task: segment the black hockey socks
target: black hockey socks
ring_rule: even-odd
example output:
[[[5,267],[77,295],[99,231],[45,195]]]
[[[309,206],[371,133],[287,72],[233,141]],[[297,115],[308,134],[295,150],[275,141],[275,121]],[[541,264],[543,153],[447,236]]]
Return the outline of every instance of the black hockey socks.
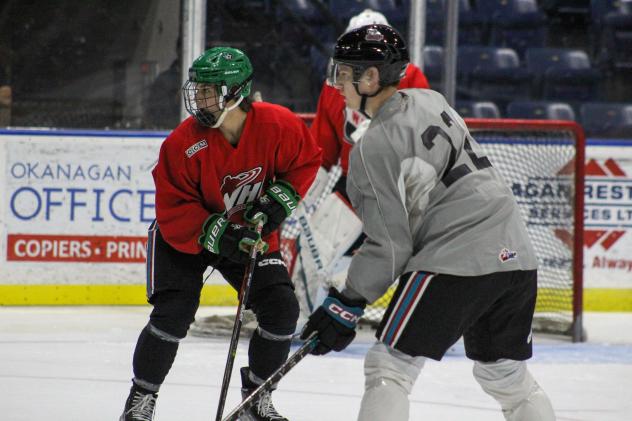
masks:
[[[249,365],[255,375],[263,380],[267,379],[279,367],[285,362],[288,356],[290,348],[292,335],[274,335],[258,327],[255,331],[250,339],[248,355],[249,355]]]
[[[152,385],[158,387],[162,384],[172,365],[178,349],[178,343],[179,339],[159,330],[149,323],[142,331],[139,337],[135,350],[133,358],[133,369],[136,382],[141,384],[145,388],[151,389]]]

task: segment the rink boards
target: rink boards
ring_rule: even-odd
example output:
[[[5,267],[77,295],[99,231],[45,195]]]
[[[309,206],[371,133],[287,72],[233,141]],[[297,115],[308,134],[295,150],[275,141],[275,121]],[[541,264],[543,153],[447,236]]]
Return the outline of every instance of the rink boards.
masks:
[[[0,280],[0,305],[43,305],[144,304],[146,228],[155,216],[154,187],[151,171],[157,159],[160,146],[166,132],[129,132],[34,130],[1,130],[0,135]],[[588,141],[586,164],[584,273],[586,310],[632,310],[632,179],[632,141]],[[234,291],[214,273],[205,283],[202,304],[229,305],[236,302]]]

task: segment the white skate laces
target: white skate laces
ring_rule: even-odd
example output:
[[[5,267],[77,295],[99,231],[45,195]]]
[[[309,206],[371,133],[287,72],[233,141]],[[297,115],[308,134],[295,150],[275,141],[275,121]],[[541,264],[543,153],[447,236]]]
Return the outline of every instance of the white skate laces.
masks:
[[[287,420],[277,412],[272,403],[271,397],[271,393],[264,393],[260,398],[257,403],[256,408],[258,415],[267,419],[272,420]]]
[[[131,408],[125,414],[131,414],[133,421],[152,421],[155,408],[156,397],[152,394],[144,394],[137,391],[134,395],[132,402]]]

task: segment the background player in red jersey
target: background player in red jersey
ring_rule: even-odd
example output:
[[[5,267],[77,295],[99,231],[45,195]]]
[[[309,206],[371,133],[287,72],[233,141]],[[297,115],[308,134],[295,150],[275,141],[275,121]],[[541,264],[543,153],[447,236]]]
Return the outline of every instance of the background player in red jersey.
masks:
[[[184,338],[198,308],[204,272],[209,265],[218,270],[235,289],[239,290],[250,248],[260,241],[259,235],[250,227],[261,219],[265,221],[262,234],[269,248],[257,261],[247,305],[256,314],[258,326],[249,343],[249,366],[241,369],[243,393],[248,394],[275,371],[287,358],[299,310],[287,270],[278,250],[277,228],[290,213],[312,182],[321,163],[321,153],[304,123],[288,109],[268,103],[249,101],[253,70],[248,58],[242,51],[227,47],[216,47],[205,52],[192,63],[183,91],[186,108],[191,116],[179,125],[162,144],[158,163],[153,172],[156,188],[156,220],[149,229],[147,266],[148,300],[154,307],[147,324],[140,334],[133,357],[134,379],[121,421],[152,420],[158,391],[175,359],[179,341]],[[250,415],[253,420],[287,420],[276,412],[267,393],[260,399]]]
[[[346,197],[346,191],[345,187],[349,155],[351,149],[366,129],[370,120],[364,111],[363,105],[357,110],[346,107],[345,99],[336,88],[325,82],[321,90],[315,118],[310,128],[311,133],[323,150],[323,166],[328,170],[339,162],[342,169],[342,174],[334,190],[341,192]],[[405,75],[398,84],[398,89],[415,88],[430,88],[425,76],[419,68],[413,64],[408,64]],[[345,33],[365,25],[374,24],[382,24],[389,25],[384,15],[371,9],[367,9],[351,19]],[[364,95],[363,104],[368,96]]]
[[[361,224],[351,209],[346,191],[346,180],[350,151],[369,125],[370,120],[363,108],[367,99],[376,95],[362,95],[363,100],[360,109],[353,109],[347,106],[344,98],[336,88],[324,83],[320,95],[315,118],[310,128],[311,133],[323,150],[323,167],[329,172],[339,162],[341,174],[336,182],[336,172],[332,170],[327,181],[314,183],[314,188],[324,184],[330,185],[335,183],[333,191],[342,194],[343,200],[337,195],[332,195],[322,202],[312,217],[311,232],[308,234],[305,223],[301,225],[301,236],[298,241],[301,245],[296,253],[301,255],[293,261],[293,278],[301,309],[301,324],[324,299],[330,286],[333,285],[332,272],[341,257],[358,248],[364,238],[361,234]],[[408,64],[405,74],[398,84],[398,89],[415,88],[429,88],[426,78],[420,69],[412,64]],[[351,19],[345,33],[369,24],[389,24],[384,15],[371,9],[367,9]]]

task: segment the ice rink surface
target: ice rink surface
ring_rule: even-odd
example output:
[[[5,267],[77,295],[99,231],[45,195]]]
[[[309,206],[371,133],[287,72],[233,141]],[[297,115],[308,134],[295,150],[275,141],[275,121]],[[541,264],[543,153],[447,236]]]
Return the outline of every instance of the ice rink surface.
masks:
[[[130,386],[132,354],[138,334],[147,321],[148,307],[0,307],[0,421],[117,421]],[[529,362],[532,372],[551,398],[559,420],[632,420],[632,314],[590,313],[584,316],[589,339],[586,343],[576,344],[549,337],[535,336],[534,358]],[[362,358],[372,342],[371,335],[366,331],[344,352],[320,357],[308,356],[285,377],[273,396],[276,408],[292,421],[332,421],[355,420],[363,388]],[[214,420],[229,339],[209,339],[189,336],[182,342],[174,365],[161,390],[155,420],[160,421],[191,421]],[[503,420],[497,404],[481,390],[471,375],[472,363],[465,358],[462,345],[458,344],[441,362],[428,361],[411,395],[411,420],[468,421]],[[247,340],[241,339],[225,412],[229,412],[239,401],[238,368],[246,363]],[[216,309],[204,306],[198,313],[198,317],[216,313]]]

